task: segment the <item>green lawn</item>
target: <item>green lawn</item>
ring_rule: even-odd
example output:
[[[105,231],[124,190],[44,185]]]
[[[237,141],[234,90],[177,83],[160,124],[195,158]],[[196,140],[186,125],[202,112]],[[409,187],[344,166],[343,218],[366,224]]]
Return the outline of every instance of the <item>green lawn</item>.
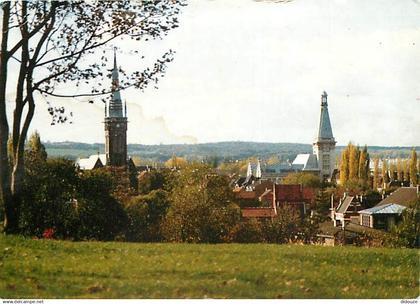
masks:
[[[52,241],[27,239],[0,235],[0,298],[410,298],[419,296],[419,251],[404,249],[381,249],[346,247],[328,247],[313,246],[252,244],[248,245],[230,244],[208,245],[172,244],[150,244]]]

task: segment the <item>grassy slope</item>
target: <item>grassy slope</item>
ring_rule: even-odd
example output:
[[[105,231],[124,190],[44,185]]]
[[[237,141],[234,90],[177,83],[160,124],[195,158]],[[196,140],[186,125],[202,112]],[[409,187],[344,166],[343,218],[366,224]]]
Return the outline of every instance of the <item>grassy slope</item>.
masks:
[[[222,298],[412,298],[418,297],[419,259],[417,251],[405,249],[381,249],[342,247],[330,248],[317,246],[252,244],[248,245],[229,244],[211,245],[168,244],[143,244],[87,242],[81,243],[41,240],[31,240],[15,237],[7,237],[0,235],[0,298],[201,298],[205,297]]]

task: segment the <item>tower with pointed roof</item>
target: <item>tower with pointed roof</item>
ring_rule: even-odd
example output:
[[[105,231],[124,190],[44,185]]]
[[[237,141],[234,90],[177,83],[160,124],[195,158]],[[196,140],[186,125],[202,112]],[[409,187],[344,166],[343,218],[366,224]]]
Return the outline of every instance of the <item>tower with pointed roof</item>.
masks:
[[[330,179],[332,175],[335,168],[335,148],[336,142],[333,135],[328,109],[327,94],[325,90],[321,96],[321,111],[318,135],[313,145],[313,152],[317,157],[318,168],[320,173],[320,177],[324,179]]]
[[[127,166],[127,117],[126,104],[123,108],[121,97],[119,83],[119,77],[115,49],[114,51],[114,63],[112,73],[112,94],[110,102],[105,105],[105,143],[106,165],[113,166]]]

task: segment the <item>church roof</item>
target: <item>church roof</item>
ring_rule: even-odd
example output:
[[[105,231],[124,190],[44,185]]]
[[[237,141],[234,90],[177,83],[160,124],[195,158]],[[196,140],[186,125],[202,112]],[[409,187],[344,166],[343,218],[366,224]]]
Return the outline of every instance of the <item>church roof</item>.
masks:
[[[106,165],[106,155],[104,154],[95,154],[90,156],[88,157],[90,158],[80,158],[76,160],[76,165],[82,170],[91,170],[97,168],[102,167]]]
[[[318,170],[318,166],[317,159],[315,154],[298,154],[292,164],[292,168],[294,169],[301,170],[308,170],[312,171],[314,170]]]
[[[329,116],[327,98],[327,93],[324,91],[322,95],[321,110],[320,122],[319,127],[318,136],[318,140],[329,139],[335,140],[334,139],[331,124]]]

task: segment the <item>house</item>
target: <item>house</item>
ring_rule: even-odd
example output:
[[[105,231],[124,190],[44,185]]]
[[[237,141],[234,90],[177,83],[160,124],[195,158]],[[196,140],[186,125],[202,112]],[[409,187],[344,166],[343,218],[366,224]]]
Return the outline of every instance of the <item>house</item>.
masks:
[[[340,199],[338,206],[335,208],[331,205],[331,218],[335,227],[344,226],[349,222],[358,223],[359,221],[359,215],[358,211],[362,209],[361,205],[363,198],[356,196],[350,196],[344,193],[344,197]]]
[[[375,206],[371,208],[359,211],[359,221],[360,225],[373,228],[386,230],[389,231],[393,225],[397,224],[401,220],[401,215],[405,208],[409,207],[412,202],[419,198],[419,186],[415,187],[405,187],[399,188],[385,198]]]
[[[298,210],[303,217],[307,212],[314,204],[315,200],[316,193],[314,189],[300,185],[293,185],[273,184],[273,187],[271,191],[266,190],[260,197],[260,201],[266,203],[266,205],[273,205],[278,208],[286,205],[291,206]]]

